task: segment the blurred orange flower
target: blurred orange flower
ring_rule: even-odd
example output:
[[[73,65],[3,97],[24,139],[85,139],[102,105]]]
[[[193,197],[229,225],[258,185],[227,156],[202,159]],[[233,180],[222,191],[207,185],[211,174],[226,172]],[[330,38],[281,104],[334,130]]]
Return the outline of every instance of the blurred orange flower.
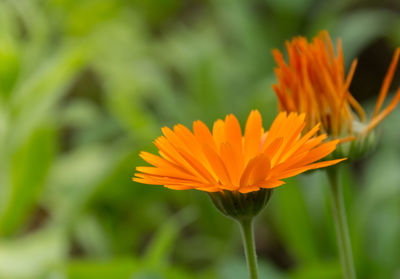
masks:
[[[304,37],[296,37],[290,42],[285,42],[288,55],[288,65],[284,60],[282,53],[278,50],[272,51],[278,67],[274,70],[279,82],[273,88],[279,100],[279,107],[281,111],[306,113],[308,130],[318,123],[321,123],[321,131],[335,137],[347,137],[368,134],[395,108],[400,99],[400,89],[397,90],[393,99],[385,109],[381,110],[382,105],[387,95],[399,58],[400,48],[396,50],[386,76],[383,82],[371,121],[367,122],[364,110],[348,90],[357,65],[357,60],[353,61],[347,75],[345,74],[343,54],[341,40],[337,40],[336,49],[337,53],[335,57],[333,44],[327,32],[323,31],[309,43]]]
[[[141,152],[140,156],[153,167],[137,167],[137,172],[133,180],[140,183],[160,185],[176,190],[195,189],[210,192],[214,192],[226,190],[246,193],[258,190],[262,188],[272,189],[285,183],[281,180],[312,169],[320,168],[336,164],[344,159],[340,159],[320,162],[316,162],[331,153],[336,147],[338,140],[321,143],[327,136],[323,134],[313,138],[319,129],[319,123],[304,135],[300,135],[305,125],[305,114],[290,113],[282,112],[275,119],[268,132],[263,131],[261,114],[255,110],[249,114],[243,137],[239,123],[234,115],[228,115],[224,120],[217,120],[214,124],[212,134],[203,122],[197,120],[193,124],[193,133],[183,125],[176,125],[173,131],[165,126],[162,130],[164,135],[156,139],[154,143],[159,148],[159,156],[146,152]]]

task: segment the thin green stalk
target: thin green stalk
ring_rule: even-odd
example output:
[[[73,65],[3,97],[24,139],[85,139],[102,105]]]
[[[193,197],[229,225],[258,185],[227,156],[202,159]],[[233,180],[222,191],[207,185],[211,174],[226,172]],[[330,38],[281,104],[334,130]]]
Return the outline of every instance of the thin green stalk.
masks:
[[[258,269],[256,252],[254,239],[253,224],[253,218],[244,218],[238,221],[241,229],[244,248],[245,248],[245,253],[247,261],[247,264],[250,276],[250,279],[258,279]]]
[[[340,258],[343,271],[343,279],[355,279],[356,277],[353,258],[347,219],[345,207],[344,202],[342,186],[339,180],[339,169],[337,166],[333,166],[327,169],[331,193],[333,213],[335,224],[338,245],[339,247]]]

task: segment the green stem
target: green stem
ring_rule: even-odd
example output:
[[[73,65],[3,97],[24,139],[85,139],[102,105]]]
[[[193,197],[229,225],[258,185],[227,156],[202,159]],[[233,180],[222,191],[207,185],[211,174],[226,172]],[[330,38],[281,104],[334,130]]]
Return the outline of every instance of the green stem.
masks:
[[[253,227],[253,218],[244,218],[238,221],[241,229],[244,248],[245,248],[245,253],[247,261],[247,264],[250,276],[250,279],[258,279],[258,272],[257,259],[255,247]]]
[[[327,169],[328,176],[330,184],[332,202],[333,214],[334,218],[338,244],[339,248],[340,258],[343,271],[343,279],[355,279],[356,277],[352,253],[351,243],[350,238],[346,214],[344,202],[342,186],[339,180],[339,169],[336,165]]]

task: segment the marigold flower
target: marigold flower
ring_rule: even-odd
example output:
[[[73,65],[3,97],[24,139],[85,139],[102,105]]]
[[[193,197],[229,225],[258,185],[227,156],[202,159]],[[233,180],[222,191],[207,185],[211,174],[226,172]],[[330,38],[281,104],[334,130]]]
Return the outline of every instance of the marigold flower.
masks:
[[[212,134],[203,122],[197,120],[193,124],[193,133],[183,125],[177,124],[173,130],[166,127],[162,129],[164,135],[156,139],[154,143],[159,150],[159,156],[146,152],[141,152],[140,156],[153,167],[138,167],[133,181],[147,184],[162,185],[168,188],[178,190],[195,189],[208,192],[220,192],[227,191],[243,193],[247,193],[263,189],[272,189],[285,183],[281,180],[306,171],[332,165],[344,160],[341,159],[317,162],[334,151],[339,140],[334,140],[323,143],[322,141],[328,137],[324,134],[313,137],[318,131],[320,126],[318,123],[305,134],[301,134],[305,126],[305,114],[290,113],[282,112],[275,119],[268,132],[264,132],[260,113],[254,109],[249,115],[243,137],[239,122],[233,114],[226,116],[225,121],[217,120],[214,124]]]
[[[278,66],[275,70],[278,82],[273,88],[279,100],[279,109],[283,111],[303,113],[307,114],[307,130],[311,129],[317,123],[321,123],[321,131],[335,138],[346,138],[363,137],[369,133],[394,109],[400,100],[400,89],[398,89],[389,105],[381,111],[382,105],[387,95],[398,61],[400,53],[400,48],[397,48],[382,85],[372,118],[367,122],[364,110],[351,94],[349,89],[357,64],[356,58],[352,63],[349,72],[345,74],[343,54],[341,39],[337,40],[335,57],[333,44],[327,32],[323,31],[309,43],[304,37],[296,37],[290,42],[286,42],[289,63],[285,62],[282,54],[278,49],[272,52]]]

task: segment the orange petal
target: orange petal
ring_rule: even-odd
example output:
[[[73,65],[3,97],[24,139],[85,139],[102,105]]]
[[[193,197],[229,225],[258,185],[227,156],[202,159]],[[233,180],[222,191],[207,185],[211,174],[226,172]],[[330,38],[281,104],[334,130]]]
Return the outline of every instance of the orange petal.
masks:
[[[263,182],[259,183],[259,186],[262,188],[274,188],[282,185],[286,183],[285,182],[278,180],[270,180]]]
[[[199,143],[208,145],[216,150],[216,147],[214,139],[210,131],[206,125],[201,121],[198,120],[193,122],[193,128],[194,134],[197,139]]]
[[[281,174],[273,178],[282,179],[294,176],[304,172],[312,169],[316,169],[325,167],[333,165],[338,163],[344,160],[346,160],[346,158],[341,159],[333,160],[328,161],[320,162],[297,168],[291,169],[281,173]]]
[[[263,153],[267,155],[269,158],[273,158],[274,156],[281,146],[283,142],[283,137],[279,137],[275,139],[267,146],[268,145],[264,145],[264,148]]]
[[[205,154],[208,160],[208,161],[212,168],[214,172],[217,176],[221,184],[228,185],[232,185],[232,183],[225,165],[219,156],[213,149],[206,145],[203,145],[204,154]]]
[[[220,151],[220,155],[223,162],[229,174],[229,176],[233,185],[239,186],[241,171],[241,167],[239,163],[238,162],[236,154],[235,156],[235,151],[229,143],[226,143],[221,145]]]
[[[225,131],[227,142],[229,142],[232,148],[235,150],[236,154],[242,156],[243,151],[242,140],[242,134],[239,122],[233,114],[231,114],[225,117]]]
[[[165,176],[177,178],[188,179],[193,180],[197,180],[197,177],[182,171],[175,169],[173,170],[165,168],[147,167],[137,167],[136,170],[143,173],[148,174],[161,176]]]
[[[220,145],[225,142],[226,142],[225,129],[225,122],[220,119],[216,121],[213,126],[213,137],[217,147],[217,150],[219,150]]]
[[[371,121],[368,125],[365,132],[368,133],[374,129],[380,122],[392,112],[399,102],[400,100],[400,89],[398,89],[395,95],[395,96],[391,102],[384,110],[371,120]]]
[[[400,48],[397,48],[393,57],[387,73],[384,79],[384,81],[381,88],[376,106],[374,111],[373,118],[377,116],[383,103],[385,99],[391,83],[396,69],[399,58],[400,52]]]
[[[175,148],[165,137],[161,136],[161,137],[157,138],[154,143],[157,147],[159,150],[160,155],[165,159],[179,166],[189,173],[196,173],[196,172],[191,166],[179,153]]]
[[[262,125],[262,121],[260,113],[256,110],[252,110],[250,114],[247,121],[245,130],[244,139],[244,145],[245,163],[252,158],[259,152],[261,147]]]
[[[240,182],[240,189],[247,187],[257,182],[261,182],[269,174],[270,168],[270,161],[268,157],[264,154],[259,154],[259,155],[249,161],[241,177]]]

